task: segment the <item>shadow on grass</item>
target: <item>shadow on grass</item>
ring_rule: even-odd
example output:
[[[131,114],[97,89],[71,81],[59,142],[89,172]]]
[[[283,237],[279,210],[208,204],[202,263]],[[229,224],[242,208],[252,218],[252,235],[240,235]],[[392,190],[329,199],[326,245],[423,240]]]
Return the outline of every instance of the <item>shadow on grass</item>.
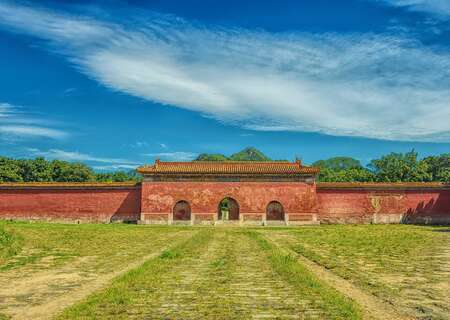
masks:
[[[450,233],[450,228],[448,229],[442,229],[430,230],[433,232],[439,232]]]

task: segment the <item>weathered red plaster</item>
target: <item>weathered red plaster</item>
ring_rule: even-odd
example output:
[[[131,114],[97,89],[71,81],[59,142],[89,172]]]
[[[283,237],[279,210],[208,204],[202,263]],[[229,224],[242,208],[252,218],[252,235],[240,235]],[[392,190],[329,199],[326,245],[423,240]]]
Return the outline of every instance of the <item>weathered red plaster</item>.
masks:
[[[36,189],[14,189],[0,190],[0,218],[26,219],[59,220],[71,220],[94,221],[108,222],[116,220],[135,220],[139,219],[140,206],[140,188],[136,187],[135,188],[113,189],[62,189],[42,188]]]
[[[144,182],[140,185],[129,184],[111,186],[94,184],[40,185],[0,185],[0,218],[23,219],[100,221],[107,222],[118,220],[153,220],[163,222],[170,221],[173,207],[177,201],[184,200],[189,203],[194,220],[200,222],[211,222],[217,217],[218,205],[223,198],[230,197],[238,202],[242,221],[262,221],[266,213],[266,207],[272,201],[279,201],[283,206],[287,220],[292,222],[349,223],[450,223],[450,190],[448,186],[435,186],[424,184],[420,186],[405,187],[393,184],[349,187],[345,184],[321,185],[309,184],[301,182],[194,182]]]
[[[421,189],[413,190],[401,190],[394,188],[390,189],[378,190],[365,189],[355,190],[344,189],[337,187],[333,189],[317,189],[318,209],[319,214],[318,218],[322,223],[327,222],[333,223],[340,222],[390,222],[397,217],[401,222],[420,223],[450,223],[450,190],[443,189],[441,190],[437,189],[425,190]]]
[[[282,204],[286,213],[313,212],[316,208],[315,186],[304,183],[292,182],[196,182],[143,182],[142,189],[141,209],[143,213],[172,213],[173,207],[178,201],[183,200],[189,202],[193,214],[217,214],[219,202],[226,197],[230,197],[234,199],[239,203],[240,214],[264,215],[268,204],[272,201],[277,201]]]

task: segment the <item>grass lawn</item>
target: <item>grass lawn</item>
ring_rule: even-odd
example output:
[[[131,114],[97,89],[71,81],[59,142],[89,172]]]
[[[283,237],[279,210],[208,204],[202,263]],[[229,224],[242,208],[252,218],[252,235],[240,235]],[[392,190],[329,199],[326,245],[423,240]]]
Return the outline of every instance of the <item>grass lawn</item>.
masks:
[[[431,227],[400,225],[335,225],[333,226],[307,227],[288,230],[284,229],[265,229],[261,231],[267,238],[287,247],[359,286],[393,305],[403,313],[419,319],[450,319],[450,227]]]
[[[425,319],[449,319],[448,304],[450,232],[448,228],[405,226],[322,226],[291,228],[259,228],[144,226],[114,224],[110,225],[76,225],[0,222],[0,313],[16,318],[101,319],[198,319],[362,319],[362,306],[340,293],[328,283],[318,278],[293,255],[300,254],[346,279],[366,291],[379,297],[405,314]]]
[[[21,315],[32,307],[36,307],[36,312],[44,311],[55,306],[49,305],[56,297],[70,296],[74,290],[80,290],[100,279],[120,270],[150,254],[155,253],[179,241],[183,241],[192,236],[193,232],[185,229],[163,226],[149,227],[143,228],[135,225],[105,224],[90,224],[76,225],[36,223],[0,223],[0,313],[9,314],[17,317]]]
[[[68,309],[60,318],[65,319],[96,319],[101,318],[138,319],[142,318],[159,319],[195,319],[199,318],[218,319],[249,319],[258,318],[281,319],[302,317],[308,319],[360,319],[358,306],[321,282],[299,265],[290,257],[282,254],[255,233],[246,232],[239,229],[213,229],[209,228],[201,231],[187,242],[149,261],[141,267],[119,278],[107,289],[91,296],[84,301]]]

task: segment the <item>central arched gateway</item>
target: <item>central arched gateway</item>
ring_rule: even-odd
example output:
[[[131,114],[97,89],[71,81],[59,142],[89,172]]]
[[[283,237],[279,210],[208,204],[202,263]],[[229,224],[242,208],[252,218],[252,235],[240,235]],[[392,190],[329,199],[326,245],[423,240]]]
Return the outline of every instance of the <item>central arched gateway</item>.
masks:
[[[227,198],[222,199],[219,204],[218,207],[218,220],[239,220],[239,207],[238,202],[234,199],[230,197],[225,197]]]
[[[186,201],[182,200],[177,202],[173,208],[173,220],[176,221],[189,221],[191,218],[191,209],[189,203]]]
[[[272,201],[267,205],[266,212],[266,220],[276,220],[281,221],[285,219],[284,209],[281,203],[277,201]]]
[[[168,162],[156,160],[154,164],[141,166],[137,171],[143,175],[140,194],[140,214],[142,223],[172,223],[187,224],[187,221],[176,221],[190,219],[190,224],[228,224],[241,224],[264,225],[268,221],[275,225],[284,223],[289,224],[299,224],[304,222],[315,223],[315,216],[318,209],[315,180],[319,172],[319,168],[303,166],[298,159],[294,162],[282,161],[210,161]],[[189,202],[175,203],[181,199]],[[128,207],[124,205],[124,214]]]

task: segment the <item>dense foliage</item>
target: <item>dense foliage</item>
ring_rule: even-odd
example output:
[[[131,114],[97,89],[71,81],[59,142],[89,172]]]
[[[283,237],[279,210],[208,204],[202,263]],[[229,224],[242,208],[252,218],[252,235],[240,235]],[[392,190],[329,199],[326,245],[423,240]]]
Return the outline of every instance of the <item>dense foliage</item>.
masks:
[[[251,147],[247,147],[241,151],[233,154],[229,157],[222,154],[210,154],[204,153],[199,155],[195,160],[198,161],[272,161],[271,159],[255,148]]]
[[[318,180],[324,182],[433,182],[450,182],[450,154],[442,154],[438,156],[429,156],[420,160],[417,153],[413,150],[406,153],[391,153],[380,158],[372,160],[367,166],[363,166],[358,160],[348,157],[336,157],[317,161],[312,164],[321,168]],[[87,165],[80,163],[74,163],[58,160],[49,161],[41,157],[34,159],[15,159],[0,157],[0,182],[110,182],[141,181],[142,177],[133,170],[128,172],[121,171],[101,173],[96,172]],[[228,157],[221,154],[200,154],[195,161],[273,161],[257,149],[249,147]]]
[[[82,163],[74,163],[58,160],[49,161],[41,157],[34,159],[13,159],[4,157],[0,157],[0,182],[96,182],[110,182],[139,181],[141,177],[133,171],[128,172],[120,171],[104,173],[95,173],[92,168]]]
[[[429,182],[433,181],[450,182],[450,154],[444,154],[437,156],[430,156],[420,160],[417,153],[413,150],[406,153],[392,153],[373,160],[366,167],[361,164],[359,160],[349,157],[335,157],[323,160],[316,161],[312,165],[322,168],[318,180],[324,182]],[[203,161],[274,161],[253,147],[249,147],[228,157],[221,154],[200,154],[196,160]]]
[[[392,153],[383,156],[379,159],[372,160],[367,167],[363,167],[358,160],[344,157],[339,157],[317,161],[313,165],[321,167],[321,172],[319,176],[319,181],[334,182],[430,182],[434,181],[441,182],[450,182],[450,154],[442,154],[438,156],[430,156],[420,160],[418,157],[418,153],[413,150],[406,153]]]

